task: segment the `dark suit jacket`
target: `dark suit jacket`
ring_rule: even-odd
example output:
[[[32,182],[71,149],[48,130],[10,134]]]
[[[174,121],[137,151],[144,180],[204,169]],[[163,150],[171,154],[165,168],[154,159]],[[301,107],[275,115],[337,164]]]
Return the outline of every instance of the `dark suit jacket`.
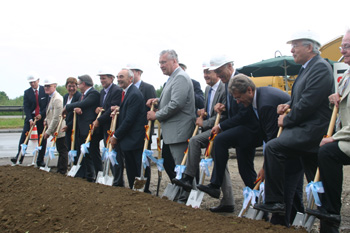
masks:
[[[32,114],[36,107],[36,99],[35,94],[32,88],[31,87],[24,91],[24,93],[23,104],[26,117],[25,121],[27,122],[31,119],[33,119]],[[45,119],[46,115],[46,108],[48,101],[48,95],[46,94],[43,86],[39,85],[39,92],[38,97],[40,110],[40,114],[42,117],[42,119]]]
[[[194,91],[195,105],[196,117],[197,115],[197,110],[199,109],[203,109],[204,107],[204,95],[199,82],[193,79],[191,79],[193,85]]]
[[[145,130],[145,126],[147,122],[144,99],[142,94],[135,85],[131,85],[125,95],[120,107],[118,118],[118,127],[114,135],[117,139],[117,143],[118,143],[122,151],[129,151],[142,148],[144,146]]]
[[[72,130],[73,124],[73,112],[68,112],[68,113],[65,120],[66,120],[66,124],[68,128],[67,131],[68,132],[70,132]],[[81,93],[77,91],[73,96],[71,103],[77,102],[80,101],[81,97]],[[68,93],[64,95],[63,100],[63,108],[66,105],[68,100],[69,95]]]
[[[226,110],[229,109],[227,113],[227,119],[220,123],[220,127],[222,130],[226,130],[237,126],[245,126],[250,130],[258,132],[259,127],[259,123],[257,119],[253,109],[252,106],[244,107],[244,105],[242,104],[237,104],[236,100],[231,96],[233,95],[229,95],[229,100],[226,102],[230,101],[230,108],[228,108],[227,102],[226,105]],[[225,85],[226,93],[227,95],[227,82]]]
[[[283,131],[280,137],[280,142],[291,148],[299,148],[304,151],[315,153],[317,153],[321,139],[326,134],[331,114],[331,110],[329,106],[328,96],[334,92],[334,80],[331,67],[328,62],[318,55],[311,59],[311,60],[301,75],[296,80],[292,89],[291,101],[287,103],[290,105],[291,111],[284,119],[283,124]]]
[[[256,89],[256,101],[260,127],[263,139],[266,142],[276,137],[278,132],[279,128],[277,123],[279,115],[277,113],[277,106],[280,104],[284,104],[290,100],[290,96],[286,93],[279,89],[272,87],[260,87]]]
[[[100,95],[100,99],[99,106],[103,107],[105,111],[101,113],[103,114],[98,118],[98,120],[103,129],[103,131],[106,131],[110,129],[111,117],[110,118],[111,110],[111,106],[115,106],[116,105],[120,106],[121,99],[122,93],[122,89],[115,84],[113,82],[112,85],[109,91],[108,92],[104,102],[103,101],[105,93],[104,89],[101,90]]]
[[[139,87],[139,89],[141,92],[143,96],[145,101],[144,102],[146,105],[147,100],[152,98],[156,98],[156,92],[154,86],[145,82],[141,81],[141,83]],[[150,109],[150,108],[146,106],[146,111],[149,111]]]
[[[73,111],[74,108],[81,108],[83,113],[81,115],[77,115],[78,128],[79,134],[80,132],[80,137],[87,136],[89,132],[90,126],[95,119],[96,119],[97,115],[95,112],[96,108],[99,106],[99,102],[100,96],[99,92],[92,87],[84,97],[85,98],[81,101],[77,102],[66,105],[66,110],[69,112]]]

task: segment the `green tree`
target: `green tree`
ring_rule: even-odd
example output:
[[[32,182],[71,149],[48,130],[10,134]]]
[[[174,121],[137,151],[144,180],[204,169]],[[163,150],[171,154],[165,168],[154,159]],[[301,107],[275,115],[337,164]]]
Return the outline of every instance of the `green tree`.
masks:
[[[0,103],[1,105],[5,105],[5,104],[9,99],[7,95],[4,91],[0,91]]]
[[[160,88],[156,90],[156,96],[159,98],[162,92],[163,88],[163,86],[160,86]]]
[[[65,85],[60,85],[62,86],[58,86],[57,85],[56,90],[59,94],[63,96],[68,93],[67,89],[66,89]]]

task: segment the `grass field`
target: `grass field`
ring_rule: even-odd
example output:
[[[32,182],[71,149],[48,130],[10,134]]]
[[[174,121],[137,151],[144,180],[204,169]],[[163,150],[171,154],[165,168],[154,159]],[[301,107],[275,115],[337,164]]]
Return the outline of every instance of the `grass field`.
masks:
[[[23,128],[24,123],[24,119],[20,118],[1,118],[0,121],[0,129],[18,128]]]

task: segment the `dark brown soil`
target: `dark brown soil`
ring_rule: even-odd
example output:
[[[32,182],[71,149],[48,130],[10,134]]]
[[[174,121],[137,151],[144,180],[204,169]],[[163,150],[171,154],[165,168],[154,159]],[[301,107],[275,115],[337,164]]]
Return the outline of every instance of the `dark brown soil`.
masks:
[[[0,232],[302,232],[304,231],[280,226],[274,226],[266,222],[252,220],[230,216],[224,216],[212,213],[206,210],[196,209],[151,195],[124,188],[117,188],[88,182],[78,178],[67,177],[54,173],[49,173],[31,167],[17,166],[0,166]]]

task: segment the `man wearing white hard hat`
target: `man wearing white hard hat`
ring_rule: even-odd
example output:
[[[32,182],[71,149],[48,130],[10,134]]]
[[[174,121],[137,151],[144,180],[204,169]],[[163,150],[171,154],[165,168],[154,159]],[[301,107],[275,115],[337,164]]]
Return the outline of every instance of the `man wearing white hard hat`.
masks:
[[[212,133],[217,135],[214,140],[214,150],[213,157],[214,165],[212,174],[210,184],[206,185],[198,185],[197,188],[215,198],[220,198],[220,187],[222,188],[223,194],[223,199],[219,206],[215,207],[216,212],[231,208],[233,209],[233,205],[229,207],[226,200],[230,199],[233,204],[233,195],[229,190],[233,188],[230,184],[229,173],[227,169],[227,164],[229,157],[229,148],[234,147],[236,151],[238,167],[240,175],[246,186],[253,188],[257,176],[254,167],[255,147],[262,145],[262,140],[259,136],[259,125],[254,112],[251,106],[246,108],[242,103],[238,104],[228,92],[228,82],[237,74],[233,66],[233,60],[225,55],[211,57],[209,70],[213,70],[225,85],[226,104],[220,103],[216,104],[215,111],[220,112],[226,111],[227,118],[218,125],[213,127]]]
[[[141,75],[143,74],[143,70],[141,66],[135,63],[131,63],[126,66],[126,67],[134,73],[134,78],[133,82],[136,87],[140,90],[143,96],[145,101],[144,104],[146,105],[148,99],[155,98],[156,98],[156,92],[154,86],[145,82],[141,79]],[[150,168],[148,165],[145,170],[145,176],[148,177],[147,181],[145,185],[144,192],[149,193],[151,193],[149,189],[150,182],[151,178],[151,173]],[[154,131],[154,121],[152,121],[150,135],[152,135],[153,135]],[[151,136],[149,142],[148,147],[149,151],[151,148],[152,140],[152,136]],[[147,105],[146,107],[146,111],[147,113],[150,109]]]
[[[30,74],[27,79],[31,87],[24,91],[23,103],[24,111],[26,116],[23,129],[19,143],[17,156],[11,158],[11,162],[16,163],[21,149],[21,145],[25,140],[26,134],[30,129],[34,123],[34,119],[38,119],[36,123],[38,134],[42,134],[43,128],[43,121],[46,116],[46,108],[48,99],[48,95],[46,94],[43,86],[39,85],[39,76],[36,74]],[[43,143],[36,162],[38,166],[45,166],[43,160],[45,152],[46,147],[46,143]],[[25,155],[22,155],[20,163],[22,163]]]
[[[54,78],[50,76],[44,79],[44,84],[45,92],[49,97],[49,101],[47,106],[46,117],[44,123],[47,127],[47,129],[43,135],[43,140],[47,140],[50,136],[54,136],[58,126],[60,118],[63,108],[63,97],[56,91],[57,83]],[[64,175],[66,174],[68,167],[68,151],[67,147],[65,143],[65,132],[60,130],[65,126],[65,121],[62,121],[61,128],[60,126],[59,132],[56,139],[56,146],[59,156],[57,166],[57,172]]]
[[[192,187],[193,178],[197,176],[197,174],[201,156],[201,149],[208,147],[209,139],[211,135],[211,130],[214,125],[217,115],[217,114],[214,110],[214,106],[218,103],[226,104],[225,86],[220,80],[218,76],[214,72],[209,70],[209,62],[205,62],[203,65],[203,70],[204,78],[207,84],[205,92],[205,99],[204,108],[198,110],[198,115],[201,116],[196,119],[196,125],[202,128],[202,133],[195,136],[190,139],[188,149],[188,156],[186,164],[186,168],[181,179],[174,178],[172,181],[177,185],[182,186],[186,191],[190,191]],[[233,212],[234,208],[233,207],[233,199],[230,199],[229,202],[221,203],[227,207],[221,209],[221,211],[215,211],[218,210],[214,208],[210,208],[211,211],[216,212]],[[222,115],[220,121],[225,119],[227,116]],[[232,191],[232,187],[230,190]],[[206,113],[207,115],[203,114]]]
[[[326,133],[331,115],[331,110],[329,107],[328,96],[334,92],[334,80],[331,66],[319,54],[320,43],[317,35],[308,29],[294,34],[287,44],[291,44],[291,49],[295,62],[302,65],[302,67],[296,80],[293,85],[290,101],[277,107],[277,113],[280,115],[278,119],[278,126],[283,127],[283,131],[279,137],[271,140],[266,144],[264,157],[265,183],[265,203],[253,206],[257,209],[273,213],[286,214],[284,191],[285,176],[281,176],[289,168],[285,166],[287,160],[296,156],[300,158],[303,164],[305,175],[308,182],[312,181],[316,172],[317,162],[317,154],[321,140]],[[283,114],[289,109],[289,113]]]
[[[110,116],[112,111],[111,106],[121,106],[122,89],[120,87],[113,83],[115,78],[114,73],[110,68],[105,67],[105,68],[99,71],[98,75],[100,79],[101,84],[103,88],[100,92],[100,100],[99,107],[97,107],[95,111],[97,115],[103,108],[104,110],[100,117],[93,122],[93,124],[98,131],[100,136],[99,141],[104,139],[104,144],[106,147],[106,141],[108,137],[108,131],[110,130],[111,118]],[[113,186],[117,186],[124,187],[123,170],[123,161],[121,156],[117,156],[118,166],[116,163],[113,169],[114,177]]]

